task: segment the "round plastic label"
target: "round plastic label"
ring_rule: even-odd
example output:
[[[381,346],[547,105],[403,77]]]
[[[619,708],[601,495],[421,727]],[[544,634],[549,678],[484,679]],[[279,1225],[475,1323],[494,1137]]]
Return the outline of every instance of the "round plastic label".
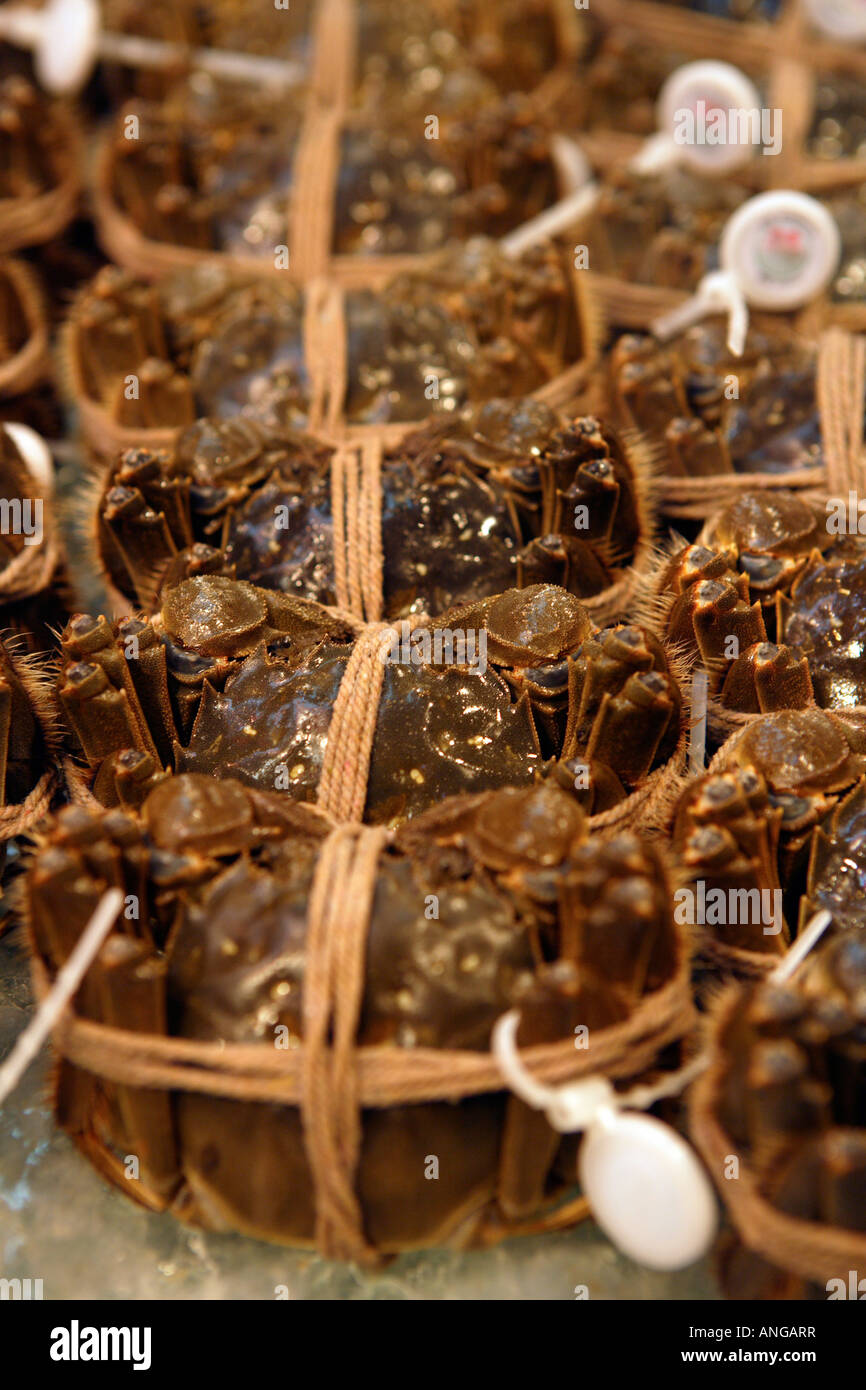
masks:
[[[857,41],[866,40],[866,0],[802,0],[803,6],[811,23],[817,28],[831,37]]]
[[[720,261],[722,269],[733,276],[749,304],[756,308],[783,311],[801,307],[821,293],[830,282],[837,268],[841,252],[841,237],[835,220],[823,205],[807,195],[792,191],[774,191],[755,196],[742,205],[727,223],[720,241]]]
[[[658,103],[658,121],[660,133],[672,137],[681,161],[704,172],[721,173],[742,166],[750,160],[762,144],[764,119],[758,91],[749,78],[737,68],[724,62],[702,61],[680,66],[669,76],[662,89]]]

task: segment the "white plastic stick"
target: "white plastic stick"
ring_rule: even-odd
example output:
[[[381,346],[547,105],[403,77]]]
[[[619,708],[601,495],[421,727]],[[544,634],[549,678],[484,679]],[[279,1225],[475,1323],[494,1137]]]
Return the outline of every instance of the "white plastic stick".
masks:
[[[186,64],[213,75],[284,88],[298,85],[304,78],[303,66],[268,57],[217,49],[196,48],[180,43],[102,31],[98,0],[48,0],[43,8],[10,4],[0,6],[0,39],[34,53],[37,77],[46,91],[67,95],[82,89],[99,57],[135,68],[165,68]]]
[[[708,672],[702,668],[694,671],[691,683],[691,725],[689,745],[689,766],[692,775],[701,775],[705,770],[708,691]]]
[[[631,160],[629,167],[636,173],[647,176],[663,172],[677,165],[681,159],[682,150],[667,131],[657,131],[645,141]]]
[[[823,934],[832,921],[832,917],[829,911],[823,909],[814,915],[789,949],[778,966],[770,973],[769,980],[773,983],[783,983],[792,976]]]
[[[59,971],[51,988],[39,1006],[34,1016],[18,1038],[12,1051],[0,1068],[0,1106],[14,1089],[52,1031],[108,935],[123,905],[124,899],[121,890],[114,888],[105,893],[66,962]]]
[[[737,280],[729,271],[714,271],[703,277],[693,296],[681,305],[656,319],[651,326],[653,334],[663,341],[674,336],[714,313],[725,313],[728,319],[727,346],[732,355],[741,356],[744,351],[749,319],[747,303]]]
[[[500,248],[506,256],[517,258],[533,246],[563,231],[589,213],[597,202],[599,194],[598,185],[592,182],[569,194],[501,239]]]

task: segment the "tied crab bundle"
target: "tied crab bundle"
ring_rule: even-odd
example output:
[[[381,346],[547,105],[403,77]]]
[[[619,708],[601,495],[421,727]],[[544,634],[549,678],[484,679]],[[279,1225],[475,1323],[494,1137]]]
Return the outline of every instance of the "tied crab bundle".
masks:
[[[400,424],[453,413],[491,398],[537,394],[554,406],[570,400],[595,332],[578,274],[570,273],[560,252],[548,245],[511,260],[492,241],[480,238],[432,264],[425,273],[405,273],[392,280],[382,294],[363,289],[347,292],[321,281],[304,289],[285,284],[266,286],[212,265],[177,274],[154,287],[114,268],[105,268],[77,299],[63,334],[62,365],[67,393],[79,410],[85,439],[103,460],[130,446],[168,447],[198,416],[254,418],[274,429],[304,428],[346,444],[365,437],[383,443]]]
[[[587,400],[614,422],[640,431],[657,460],[659,502],[666,516],[701,520],[750,491],[796,490],[809,499],[846,492],[860,483],[866,341],[836,328],[827,329],[815,343],[793,329],[778,315],[752,319],[742,356],[734,357],[726,346],[724,326],[718,322],[699,325],[663,346],[647,335],[631,334],[621,336],[608,354],[605,370],[587,391]]]
[[[866,1255],[866,1109],[864,1105],[864,1001],[866,997],[866,944],[861,922],[823,944],[794,976],[729,989],[714,1006],[709,1026],[710,1066],[691,1091],[691,1133],[708,1166],[736,1229],[736,1239],[726,1241],[719,1252],[723,1288],[733,1298],[858,1298],[860,1289],[850,1291],[851,1271],[863,1270]]]
[[[597,629],[579,601],[560,587],[541,584],[483,599],[429,620],[420,614],[399,625],[366,624],[318,605],[217,574],[195,574],[163,589],[160,610],[150,619],[135,617],[114,624],[82,614],[72,619],[61,637],[64,658],[58,684],[58,697],[94,777],[93,792],[102,804],[136,806],[168,769],[234,777],[252,786],[316,804],[339,820],[397,824],[453,794],[529,784],[541,776],[553,778],[594,813],[594,825],[659,824],[679,786],[687,730],[678,677],[661,643],[633,624]]]
[[[289,9],[241,5],[232,0],[208,0],[205,4],[182,0],[105,0],[103,11],[108,31],[275,58],[305,67],[297,82],[307,81],[323,102],[338,98],[366,111],[427,112],[432,96],[466,93],[477,105],[500,94],[550,88],[569,55],[581,45],[581,23],[570,8],[551,0],[505,0],[492,11],[477,0],[339,0],[294,0]],[[120,73],[103,60],[103,72],[110,70],[111,91],[120,96],[132,90],[146,96],[163,97],[177,80],[177,72],[125,69]]]
[[[57,801],[64,785],[60,774],[61,744],[49,677],[42,662],[26,649],[23,639],[6,634],[0,640],[0,879],[5,873],[10,846],[20,837],[31,833]],[[0,936],[7,929],[11,919],[7,918],[0,922]],[[72,782],[78,787],[75,771],[71,769]]]
[[[371,621],[403,619],[420,612],[435,612],[538,581],[557,583],[582,599],[596,618],[619,613],[652,557],[651,489],[639,439],[619,436],[591,417],[568,420],[538,400],[494,401],[426,427],[387,450],[371,442],[358,449],[332,448],[294,430],[276,431],[249,419],[201,420],[182,434],[173,450],[128,449],[106,476],[94,517],[97,563],[119,594],[148,610],[165,576],[188,568],[216,570],[284,593],[339,607]]]
[[[866,551],[856,512],[852,529],[849,497],[830,499],[822,510],[798,497],[781,492],[747,494],[707,522],[695,544],[683,547],[661,565],[643,614],[665,641],[701,662],[709,676],[709,725],[719,739],[749,724],[757,715],[784,709],[824,708],[845,713],[866,706],[861,655],[865,629],[861,599]]]
[[[489,1045],[492,1026],[507,1009],[519,1008],[522,1058],[539,1079],[555,1083],[603,1071],[616,1079],[641,1074],[693,1023],[686,955],[672,919],[665,869],[656,851],[630,834],[588,840],[584,813],[564,791],[550,785],[453,798],[398,831],[333,824],[316,810],[227,781],[185,774],[154,787],[138,813],[68,808],[40,840],[27,872],[26,899],[37,990],[42,994],[108,887],[124,893],[127,910],[84,979],[75,1007],[57,1027],[56,1107],[60,1121],[99,1170],[133,1198],[196,1224],[298,1245],[370,1265],[386,1254],[437,1244],[469,1245],[572,1222],[586,1212],[574,1193],[575,1142],[507,1092]],[[588,1029],[592,1047],[576,1048],[575,1035]]]
[[[816,910],[829,909],[841,933],[862,927],[862,822],[866,768],[866,712],[807,709],[760,716],[728,739],[713,759],[706,775],[691,782],[682,793],[673,815],[672,846],[676,866],[679,919],[695,928],[703,956],[713,967],[745,976],[766,975]]]
[[[347,283],[380,285],[401,268],[418,265],[448,242],[482,232],[500,235],[522,225],[574,189],[573,158],[563,138],[553,136],[543,116],[544,98],[506,88],[531,78],[531,60],[485,75],[458,59],[456,70],[447,75],[433,54],[424,67],[424,87],[401,84],[386,52],[365,72],[367,91],[376,104],[353,105],[355,81],[354,4],[327,2],[321,7],[306,84],[275,90],[194,81],[173,86],[163,101],[144,105],[139,97],[123,110],[103,142],[96,175],[95,214],[102,241],[115,261],[150,277],[213,257],[273,279],[275,274],[303,284],[322,274]],[[497,68],[498,28],[514,30],[515,9],[482,26],[482,39],[493,69]],[[524,60],[532,51],[531,29],[520,37]],[[401,52],[411,67],[413,46],[404,33]],[[414,46],[416,61],[425,44],[422,38]]]

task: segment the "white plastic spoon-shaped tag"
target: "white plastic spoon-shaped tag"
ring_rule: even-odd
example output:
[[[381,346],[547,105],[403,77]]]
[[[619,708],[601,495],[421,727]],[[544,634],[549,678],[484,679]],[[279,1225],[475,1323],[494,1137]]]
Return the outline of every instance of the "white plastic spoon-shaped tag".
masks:
[[[639,1086],[625,1094],[617,1093],[604,1075],[591,1075],[555,1088],[538,1081],[526,1070],[516,1046],[519,1012],[511,1011],[499,1018],[492,1032],[492,1050],[508,1086],[522,1101],[545,1114],[550,1125],[560,1133],[585,1131],[578,1162],[578,1176],[586,1198],[601,1228],[625,1254],[653,1269],[677,1269],[692,1263],[708,1250],[716,1230],[716,1203],[710,1183],[692,1148],[666,1124],[641,1114],[623,1113],[622,1105],[648,1106],[664,1096],[678,1094],[705,1064],[701,1056],[653,1085]]]
[[[811,23],[822,32],[833,38],[858,42],[866,40],[866,6],[862,0],[801,0],[804,9]]]
[[[657,105],[657,132],[642,147],[631,164],[638,173],[652,174],[680,164],[705,174],[725,174],[746,164],[756,154],[757,146],[752,139],[755,120],[760,123],[761,101],[757,89],[747,76],[732,64],[716,61],[701,61],[683,65],[670,74],[661,90]]]
[[[35,71],[41,86],[48,92],[58,95],[70,95],[80,90],[86,82],[97,60],[101,24],[98,0],[49,0],[41,12],[42,25],[35,53]]]
[[[27,425],[15,422],[5,422],[3,428],[17,448],[26,465],[41,485],[44,495],[49,495],[53,492],[54,482],[54,467],[51,453],[44,439],[37,432]]]
[[[708,1250],[717,1227],[717,1208],[710,1182],[693,1150],[672,1128],[651,1116],[605,1108],[598,1113],[586,1133],[579,1152],[578,1170],[581,1186],[600,1228],[625,1254],[646,1267],[659,1270],[676,1270],[692,1264]]]

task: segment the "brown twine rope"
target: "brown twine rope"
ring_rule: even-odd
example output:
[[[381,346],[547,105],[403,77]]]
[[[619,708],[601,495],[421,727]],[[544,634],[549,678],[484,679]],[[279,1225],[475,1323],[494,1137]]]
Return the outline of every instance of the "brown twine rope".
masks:
[[[50,811],[57,783],[55,770],[49,769],[38,780],[23,802],[0,807],[0,843],[6,842],[31,831]]]
[[[0,602],[8,603],[38,594],[50,584],[61,561],[63,554],[54,517],[53,488],[46,489],[44,481],[35,472],[22,455],[19,460],[32,486],[34,497],[43,501],[42,539],[38,545],[25,544],[0,572]]]
[[[371,757],[385,668],[382,652],[384,635],[390,631],[388,624],[374,623],[363,628],[356,638],[343,675],[334,705],[317,793],[317,805],[339,822],[360,821],[363,817]]]
[[[316,866],[308,909],[308,926],[304,992],[304,1042],[301,1078],[301,1113],[309,1164],[315,1187],[316,1245],[323,1255],[369,1263],[376,1254],[363,1238],[361,1210],[354,1183],[360,1151],[362,1122],[358,1098],[356,1043],[365,975],[366,944],[375,885],[378,858],[388,836],[385,830],[343,825],[333,830],[322,846]]]
[[[320,276],[312,281],[306,290],[302,333],[305,363],[309,381],[310,401],[307,428],[312,432],[339,432],[344,410],[348,379],[348,357],[344,294],[342,289]]]
[[[300,1106],[302,1095],[303,1047],[284,1051],[260,1044],[220,1043],[137,1033],[67,1015],[55,1036],[58,1049],[68,1061],[95,1075],[120,1084]],[[685,949],[674,976],[663,987],[644,997],[626,1021],[599,1031],[587,1052],[575,1049],[573,1038],[521,1048],[521,1059],[536,1079],[553,1084],[600,1072],[615,1078],[636,1074],[650,1064],[663,1046],[688,1032],[695,1020]],[[399,1049],[380,1043],[357,1048],[358,1101],[362,1108],[386,1108],[403,1104],[442,1101],[502,1092],[503,1084],[498,1064],[488,1053],[432,1048]],[[34,956],[32,963],[37,997],[44,997],[50,982],[45,966]]]
[[[749,491],[799,490],[806,499],[819,500],[827,496],[844,495],[863,481],[863,418],[866,387],[866,339],[834,325],[821,334],[818,344],[815,393],[822,438],[823,464],[780,473],[756,472],[684,478],[666,475],[659,480],[663,511],[672,516],[704,520],[709,512],[724,507]]]
[[[68,105],[64,103],[62,120],[57,122],[64,144],[61,154],[62,174],[56,186],[43,193],[30,197],[0,199],[0,255],[26,247],[45,243],[61,233],[75,213],[80,189],[80,171],[83,165],[81,132],[77,120]]]
[[[838,328],[832,328],[822,335],[819,346],[817,392],[828,493],[833,496],[847,494],[863,478],[863,436],[864,394],[866,390],[866,338],[852,335]]]
[[[383,604],[383,578],[384,562],[381,531],[381,466],[383,449],[381,439],[372,438],[359,446],[338,446],[331,460],[331,488],[336,599],[338,606],[370,622],[380,621]]]
[[[758,1177],[740,1155],[738,1179],[726,1180],[724,1170],[728,1157],[736,1153],[736,1146],[719,1121],[718,1110],[726,1060],[720,1041],[740,993],[735,988],[721,997],[709,1020],[709,1044],[714,1053],[712,1064],[692,1087],[689,1102],[691,1136],[706,1162],[743,1242],[770,1262],[809,1280],[823,1282],[866,1266],[866,1234],[785,1215],[764,1196]]]
[[[43,296],[34,276],[27,265],[19,260],[6,259],[0,267],[0,272],[9,282],[19,302],[27,329],[27,340],[16,352],[0,365],[0,395],[13,396],[27,391],[46,374],[49,363],[49,336]]]

